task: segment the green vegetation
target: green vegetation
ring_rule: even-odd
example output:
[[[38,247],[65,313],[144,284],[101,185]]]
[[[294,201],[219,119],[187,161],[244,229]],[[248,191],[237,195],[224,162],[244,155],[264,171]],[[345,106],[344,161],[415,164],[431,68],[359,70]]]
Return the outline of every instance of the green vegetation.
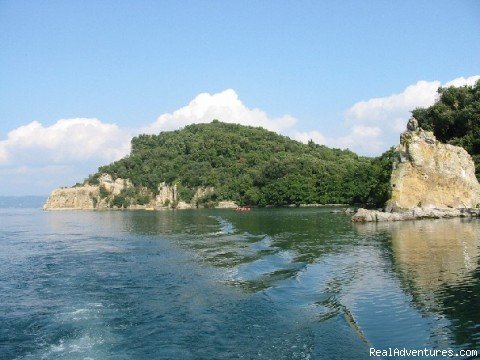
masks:
[[[331,149],[311,142],[307,145],[263,129],[213,121],[212,123],[191,125],[180,130],[152,135],[141,135],[132,139],[132,153],[123,159],[99,168],[99,172],[89,177],[86,181],[92,183],[98,182],[99,174],[106,173],[115,178],[131,179],[136,189],[147,188],[151,196],[157,193],[159,183],[177,184],[179,200],[190,202],[198,187],[214,187],[214,192],[196,200],[201,205],[212,206],[222,200],[232,200],[244,205],[271,205],[278,206],[307,203],[344,203],[349,204],[358,203],[381,207],[388,196],[388,183],[391,171],[392,151],[374,159],[359,156],[348,150]],[[112,206],[125,207],[132,203],[141,203],[137,193],[123,192],[113,198]]]
[[[168,205],[175,207],[179,199],[190,203],[199,187],[213,187],[214,191],[194,200],[205,207],[213,206],[222,200],[232,200],[242,205],[273,206],[312,203],[328,204],[333,203],[360,204],[375,207],[382,207],[391,195],[389,182],[395,155],[393,148],[377,158],[361,157],[348,150],[331,149],[311,142],[306,145],[264,129],[224,123],[215,120],[208,124],[190,125],[181,130],[161,133],[157,135],[141,135],[132,139],[132,149],[130,155],[109,165],[100,167],[98,173],[92,175],[85,181],[91,184],[98,184],[100,174],[106,173],[115,178],[130,179],[135,187],[121,192],[110,201],[111,206],[127,207],[131,204],[147,204],[157,192],[160,183],[177,184],[178,196],[177,202]],[[440,141],[464,147],[472,156],[476,164],[476,174],[480,179],[480,81],[473,86],[439,88],[439,100],[432,107],[415,109],[412,113],[418,119],[420,127],[432,131]],[[109,193],[100,187],[100,198],[106,198]]]
[[[101,185],[99,188],[99,194],[101,199],[107,198],[109,194],[110,194],[107,189],[106,189],[104,185]],[[98,183],[98,176],[97,178],[97,185]],[[93,182],[92,185],[95,185]]]
[[[480,80],[473,86],[439,88],[438,92],[439,98],[432,107],[415,109],[412,113],[419,122],[420,127],[426,130],[433,131],[438,140],[465,148],[472,157],[476,165],[476,176],[480,180]]]
[[[119,194],[114,196],[112,201],[110,202],[110,206],[113,207],[126,208],[131,205],[145,205],[149,203],[151,197],[146,193],[141,191],[140,187],[133,187],[135,188],[129,187],[131,188],[124,188]]]

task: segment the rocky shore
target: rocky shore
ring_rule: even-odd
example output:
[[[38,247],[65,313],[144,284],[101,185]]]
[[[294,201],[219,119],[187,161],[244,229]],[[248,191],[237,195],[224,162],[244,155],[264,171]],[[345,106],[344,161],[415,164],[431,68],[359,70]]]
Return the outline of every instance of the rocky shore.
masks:
[[[361,209],[351,218],[353,222],[372,222],[459,217],[480,217],[480,185],[475,175],[475,169],[473,160],[463,148],[439,142],[432,133],[419,128],[416,120],[412,117],[407,126],[407,131],[401,134],[400,145],[396,148],[397,158],[394,162],[391,178],[391,199],[386,203],[385,211]]]
[[[118,178],[113,180],[111,176],[107,174],[103,174],[99,179],[96,185],[87,184],[66,188],[59,188],[52,191],[43,208],[45,210],[97,210],[120,209],[143,210],[189,209],[205,206],[199,202],[205,196],[213,192],[214,188],[205,188],[199,187],[189,202],[180,201],[177,186],[175,185],[171,186],[164,183],[160,184],[156,195],[152,194],[147,188],[135,188],[129,179],[124,179]],[[234,201],[221,201],[210,205],[210,207],[221,208],[237,208],[238,206]],[[116,197],[128,200],[128,204],[115,201]],[[134,193],[135,196],[131,195],[127,198],[128,193]]]
[[[430,209],[416,208],[407,210],[400,212],[387,212],[375,210],[371,210],[360,208],[352,218],[352,222],[374,222],[397,221],[425,219],[434,219],[458,217],[480,217],[480,209],[465,208],[455,209],[436,209],[434,208]]]

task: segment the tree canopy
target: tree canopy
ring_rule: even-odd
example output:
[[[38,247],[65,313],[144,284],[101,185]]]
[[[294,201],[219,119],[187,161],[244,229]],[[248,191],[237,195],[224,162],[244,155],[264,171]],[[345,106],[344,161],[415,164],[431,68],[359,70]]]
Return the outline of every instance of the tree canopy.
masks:
[[[473,158],[476,166],[476,176],[480,180],[480,79],[473,86],[453,87],[439,88],[438,93],[439,97],[435,104],[427,108],[420,108],[416,109],[411,113],[419,122],[420,127],[426,130],[433,131],[438,140],[465,148]]]
[[[180,130],[161,133],[157,135],[141,135],[132,139],[132,147],[130,155],[109,165],[100,167],[98,172],[88,178],[86,182],[95,183],[101,173],[108,173],[114,178],[130,179],[135,186],[148,188],[152,193],[156,193],[160,183],[177,184],[181,200],[190,201],[197,187],[214,187],[214,193],[208,195],[208,201],[233,200],[240,204],[261,206],[270,205],[278,206],[308,203],[358,203],[382,206],[388,197],[388,183],[391,171],[391,151],[375,159],[359,156],[348,150],[333,149],[311,142],[304,144],[264,129],[215,121],[210,123],[190,125]]]

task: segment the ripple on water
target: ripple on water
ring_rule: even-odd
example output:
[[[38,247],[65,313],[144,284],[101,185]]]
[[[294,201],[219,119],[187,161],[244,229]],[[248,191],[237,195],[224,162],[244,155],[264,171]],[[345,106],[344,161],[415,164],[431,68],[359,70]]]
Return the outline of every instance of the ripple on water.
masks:
[[[0,344],[6,344],[6,358],[151,358],[153,353],[160,358],[288,358],[298,359],[321,358],[368,358],[368,347],[446,348],[475,347],[479,341],[480,273],[478,269],[480,230],[478,223],[436,222],[435,226],[414,224],[352,225],[345,216],[329,214],[321,209],[256,209],[239,217],[233,211],[211,210],[176,212],[53,213],[3,218],[4,227],[0,232],[0,284],[5,291],[0,292]],[[29,223],[27,232],[13,233],[27,218]]]

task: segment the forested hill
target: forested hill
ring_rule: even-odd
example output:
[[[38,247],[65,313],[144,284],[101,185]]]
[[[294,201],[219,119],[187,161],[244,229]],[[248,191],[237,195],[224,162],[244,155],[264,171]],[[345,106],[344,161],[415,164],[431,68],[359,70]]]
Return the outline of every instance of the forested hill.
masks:
[[[412,112],[419,122],[419,125],[426,130],[433,131],[438,140],[465,148],[473,158],[476,168],[476,176],[480,181],[480,79],[475,85],[471,86],[440,88],[438,91],[439,97],[435,104],[430,107],[417,109]]]
[[[130,179],[135,186],[147,187],[154,195],[160,183],[177,184],[180,200],[189,201],[198,187],[214,187],[215,191],[200,201],[211,203],[222,200],[233,200],[240,204],[257,205],[277,205],[319,203],[369,203],[376,206],[382,205],[388,197],[388,184],[391,168],[391,151],[376,159],[361,157],[348,150],[331,149],[314,143],[304,144],[264,129],[220,122],[216,120],[208,124],[194,124],[177,131],[163,132],[158,135],[141,135],[132,139],[131,155],[109,165],[100,167],[98,172],[87,179],[87,183],[96,184],[101,173],[108,173],[114,178]]]

